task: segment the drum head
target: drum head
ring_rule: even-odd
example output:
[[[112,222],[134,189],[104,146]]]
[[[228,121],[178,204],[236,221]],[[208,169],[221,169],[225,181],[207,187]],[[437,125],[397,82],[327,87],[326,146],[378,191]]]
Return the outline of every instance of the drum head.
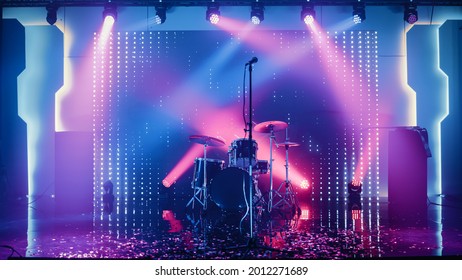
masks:
[[[246,207],[246,202],[244,196],[244,192],[247,198],[249,194],[249,184],[250,176],[246,171],[236,167],[230,167],[221,171],[213,178],[211,183],[210,188],[211,199],[221,208],[228,210],[236,210],[241,209]]]

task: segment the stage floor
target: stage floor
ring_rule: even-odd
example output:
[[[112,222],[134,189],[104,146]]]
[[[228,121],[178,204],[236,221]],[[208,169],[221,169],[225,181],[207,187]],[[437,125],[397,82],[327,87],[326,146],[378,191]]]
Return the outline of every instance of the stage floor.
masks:
[[[245,209],[225,210],[211,203],[206,212],[196,205],[195,210],[185,206],[189,198],[157,200],[157,209],[141,213],[135,210],[116,213],[96,215],[91,214],[59,215],[44,217],[32,212],[38,209],[4,212],[0,224],[0,259],[16,258],[125,259],[305,259],[369,259],[428,258],[433,259],[462,258],[462,205],[460,199],[445,197],[430,197],[426,207],[422,212],[404,207],[396,209],[385,199],[363,198],[359,200],[343,199],[335,200],[307,198],[299,201],[299,209],[295,213],[291,207],[273,208],[269,213],[267,204],[262,203],[254,210],[253,228],[250,232],[250,221]]]

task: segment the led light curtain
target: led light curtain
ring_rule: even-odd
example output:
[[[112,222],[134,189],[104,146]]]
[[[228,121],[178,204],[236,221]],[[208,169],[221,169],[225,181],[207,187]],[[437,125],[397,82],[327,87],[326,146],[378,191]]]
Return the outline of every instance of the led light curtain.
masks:
[[[162,182],[181,161],[185,167],[176,173],[171,183],[176,194],[189,195],[194,158],[203,156],[203,147],[188,140],[189,135],[197,134],[219,137],[225,141],[226,147],[208,148],[207,157],[228,161],[228,151],[233,142],[244,137],[244,115],[248,116],[248,72],[244,83],[245,63],[254,56],[259,57],[253,72],[253,118],[256,123],[274,120],[288,122],[288,131],[276,131],[276,142],[281,143],[288,139],[301,145],[290,149],[290,179],[297,191],[318,198],[337,199],[347,196],[347,185],[353,178],[362,182],[364,196],[378,198],[380,181],[379,162],[379,141],[378,34],[374,31],[319,32],[308,31],[253,31],[252,35],[214,31],[113,32],[103,46],[100,42],[98,33],[94,35],[93,110],[95,212],[102,213],[103,183],[109,180],[114,184],[115,208],[117,213],[150,213],[163,187]],[[285,180],[285,150],[274,146],[274,186],[278,186]],[[269,138],[267,134],[254,133],[254,137],[258,144],[257,159],[269,160]],[[268,173],[259,177],[259,186],[265,193],[268,189]]]

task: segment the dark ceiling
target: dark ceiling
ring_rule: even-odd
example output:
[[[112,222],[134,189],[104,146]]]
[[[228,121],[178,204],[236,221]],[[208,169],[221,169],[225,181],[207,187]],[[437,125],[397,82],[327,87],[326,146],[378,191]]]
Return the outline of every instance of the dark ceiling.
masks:
[[[257,2],[265,6],[298,6],[310,3],[317,6],[336,6],[353,5],[359,2],[356,0],[270,0],[234,0],[215,0],[214,2],[221,6],[249,6]],[[7,7],[36,7],[45,6],[51,3],[61,7],[70,6],[104,6],[109,0],[53,0],[1,0],[0,6]],[[211,0],[198,0],[194,1],[180,0],[112,0],[113,3],[119,6],[155,6],[160,4],[171,7],[178,6],[206,6],[212,2]],[[420,6],[462,6],[462,0],[386,0],[362,0],[361,2],[368,6],[386,6],[403,5],[411,3]]]

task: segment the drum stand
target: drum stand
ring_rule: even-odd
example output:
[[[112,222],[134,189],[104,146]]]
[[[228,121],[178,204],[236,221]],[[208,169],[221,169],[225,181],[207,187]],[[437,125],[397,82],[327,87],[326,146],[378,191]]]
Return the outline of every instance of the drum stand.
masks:
[[[288,141],[288,138],[286,134],[286,141],[287,142],[283,143],[286,151],[285,165],[285,169],[286,173],[285,180],[279,187],[275,192],[275,194],[280,200],[275,203],[273,207],[278,207],[282,208],[282,207],[286,206],[298,211],[299,207],[291,181],[289,179],[289,148],[291,147],[298,146],[298,144]],[[284,192],[281,191],[284,186],[285,188]]]
[[[203,206],[203,210],[207,210],[207,201],[208,197],[207,190],[207,156],[206,152],[207,148],[207,143],[205,143],[204,146],[204,155],[203,159],[204,161],[203,166],[204,170],[203,175],[203,181],[202,186],[199,187],[195,185],[196,178],[193,178],[192,185],[193,190],[194,188],[194,193],[192,198],[190,200],[186,206],[187,207],[192,204],[192,208],[194,209],[194,202],[196,201],[202,205]],[[196,171],[193,173],[196,174]]]
[[[275,140],[275,136],[274,132],[282,130],[287,128],[288,124],[284,122],[280,121],[268,121],[255,125],[255,131],[263,133],[269,133],[270,135],[269,140],[270,138],[270,146],[269,144],[270,152],[269,166],[270,178],[270,188],[268,202],[268,212],[271,212],[273,205],[273,192],[274,194],[273,185],[273,154],[272,156],[273,150],[273,142],[277,144]]]

